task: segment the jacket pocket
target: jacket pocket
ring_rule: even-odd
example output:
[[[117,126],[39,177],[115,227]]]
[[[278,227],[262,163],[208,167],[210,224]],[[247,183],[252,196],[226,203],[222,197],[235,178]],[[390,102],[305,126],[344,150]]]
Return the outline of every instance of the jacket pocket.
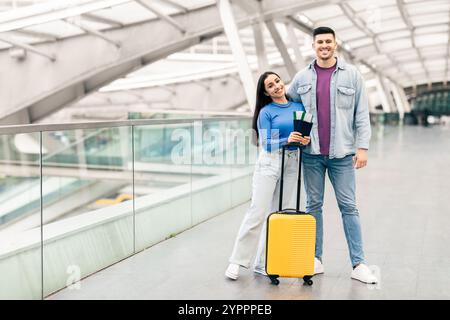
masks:
[[[349,109],[353,107],[355,99],[355,94],[356,90],[353,88],[340,86],[338,87],[337,88],[337,107],[340,108],[345,109]]]
[[[312,86],[311,84],[307,84],[305,85],[300,85],[298,89],[297,88],[297,92],[301,97],[302,102],[307,112],[311,107],[311,90]]]

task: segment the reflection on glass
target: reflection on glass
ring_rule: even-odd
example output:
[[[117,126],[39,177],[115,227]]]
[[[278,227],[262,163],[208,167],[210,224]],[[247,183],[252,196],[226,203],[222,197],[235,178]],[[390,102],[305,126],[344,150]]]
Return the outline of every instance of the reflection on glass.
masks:
[[[251,198],[251,189],[253,172],[257,157],[257,146],[253,142],[253,136],[252,123],[250,119],[240,119],[238,120],[230,121],[230,150],[228,156],[230,160],[232,181],[231,194],[232,207],[236,206],[246,202]]]
[[[192,173],[193,180],[192,185],[192,223],[195,225],[217,214],[227,211],[231,206],[231,171],[233,160],[232,149],[232,144],[230,140],[230,121],[225,121],[204,120],[206,121],[194,121],[193,126],[192,151],[193,154]]]
[[[65,287],[81,289],[79,280],[136,252],[177,234],[207,219],[248,201],[256,149],[251,143],[251,119],[236,119],[230,120],[206,119],[202,121],[81,130],[69,130],[0,136],[0,249],[0,298],[39,299]],[[186,254],[180,246],[176,254]]]
[[[153,125],[134,126],[135,168],[135,191],[136,231],[136,251],[141,250],[169,237],[191,226],[191,142],[191,123],[179,123],[175,124]]]
[[[40,207],[40,164],[39,160],[40,146],[40,133],[26,133],[28,134],[0,135],[0,265],[0,299],[40,299],[42,295],[41,276],[41,233],[40,220],[41,216]]]
[[[43,145],[49,150],[43,158],[43,226],[44,244],[43,250],[44,258],[44,296],[66,286],[77,287],[81,278],[110,265],[134,253],[133,213],[132,132],[130,126],[116,128],[43,132]]]

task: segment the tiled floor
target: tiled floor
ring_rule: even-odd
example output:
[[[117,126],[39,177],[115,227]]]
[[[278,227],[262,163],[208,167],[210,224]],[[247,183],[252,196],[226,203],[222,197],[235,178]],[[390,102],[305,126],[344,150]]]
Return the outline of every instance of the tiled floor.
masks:
[[[374,130],[367,168],[357,171],[357,200],[361,218],[367,263],[380,276],[381,284],[369,286],[350,279],[351,270],[341,221],[331,185],[327,182],[324,211],[324,258],[325,274],[314,277],[314,285],[309,288],[296,279],[282,279],[279,286],[272,286],[268,279],[244,269],[236,282],[225,278],[224,273],[238,227],[249,203],[216,217],[83,280],[80,289],[64,289],[47,299],[450,299],[450,129],[441,127],[387,127],[383,130]]]

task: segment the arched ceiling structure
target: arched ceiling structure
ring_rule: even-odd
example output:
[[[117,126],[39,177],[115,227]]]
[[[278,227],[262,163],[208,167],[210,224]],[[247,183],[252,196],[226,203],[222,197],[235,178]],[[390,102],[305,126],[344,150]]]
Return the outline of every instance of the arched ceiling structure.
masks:
[[[123,78],[128,74],[177,52],[184,51],[198,44],[210,43],[224,32],[218,4],[213,0],[59,0],[50,1],[0,13],[0,64],[2,68],[0,75],[0,124],[28,123],[37,121],[74,102],[110,84],[103,92],[136,80]],[[241,31],[262,22],[269,26],[271,22],[293,26],[298,41],[303,47],[300,58],[293,45],[288,51],[298,67],[313,56],[307,49],[311,29],[325,24],[335,29],[340,45],[340,54],[359,66],[368,77],[382,78],[399,87],[405,87],[434,82],[447,82],[450,77],[449,62],[449,48],[450,2],[445,0],[304,0],[233,0],[231,4],[237,26]],[[221,75],[198,77],[195,82],[198,87],[205,86],[203,79],[231,78],[236,80],[236,71],[230,64],[229,71]],[[169,90],[180,84],[174,79],[160,86]],[[293,44],[288,34],[281,32],[281,42]],[[293,69],[282,53],[283,61],[274,65],[282,69],[283,62]],[[280,40],[273,39],[271,47],[280,49]],[[111,84],[115,79],[124,79]],[[238,86],[232,86],[235,92]],[[269,48],[267,54],[273,53]]]

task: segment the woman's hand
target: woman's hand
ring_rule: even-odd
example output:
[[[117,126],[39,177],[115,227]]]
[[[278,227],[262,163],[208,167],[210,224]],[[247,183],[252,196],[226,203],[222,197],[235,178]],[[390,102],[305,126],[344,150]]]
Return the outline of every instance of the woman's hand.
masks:
[[[304,137],[301,133],[297,132],[294,131],[293,133],[292,131],[288,138],[288,143],[295,142],[299,142],[304,145],[306,145],[310,143],[310,138],[311,137],[307,136]]]

